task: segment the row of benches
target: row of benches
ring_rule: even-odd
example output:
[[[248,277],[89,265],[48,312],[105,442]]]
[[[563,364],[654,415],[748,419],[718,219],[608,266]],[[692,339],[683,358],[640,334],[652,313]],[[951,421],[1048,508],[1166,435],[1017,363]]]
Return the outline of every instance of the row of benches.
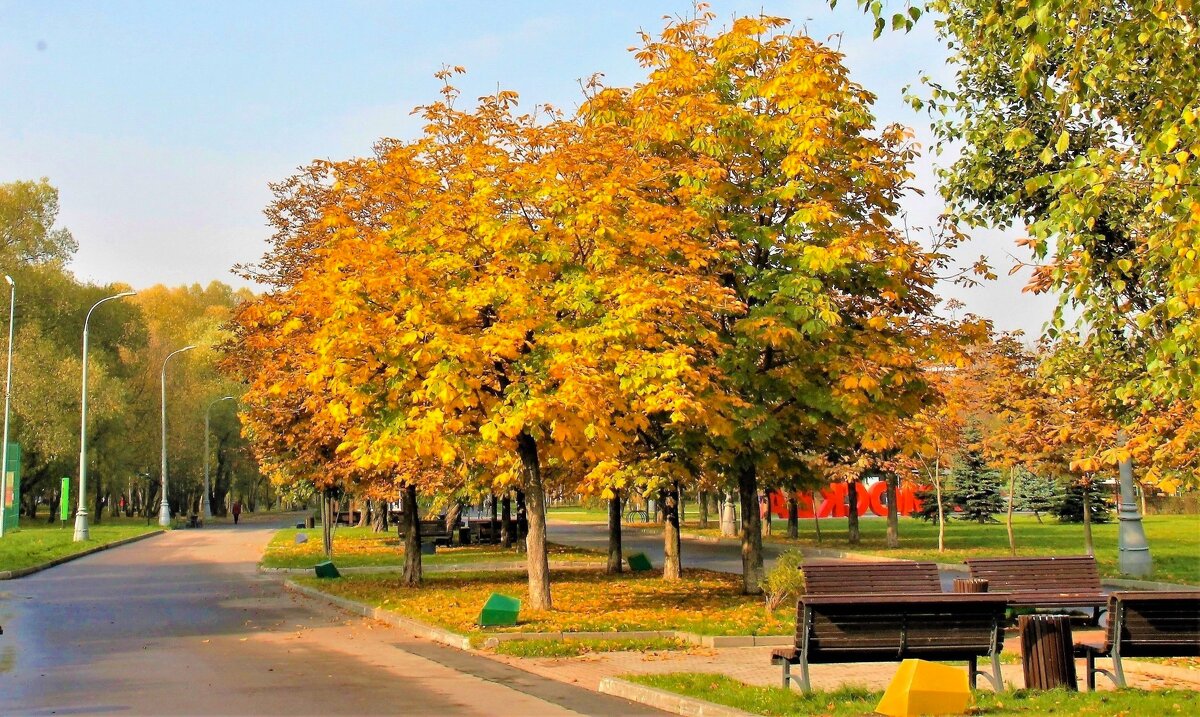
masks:
[[[998,689],[1002,688],[999,661],[1007,610],[1011,607],[1093,607],[1095,617],[1106,607],[1110,617],[1103,643],[1075,645],[1075,654],[1087,659],[1087,686],[1094,690],[1096,673],[1102,673],[1123,688],[1125,681],[1120,661],[1123,656],[1200,656],[1200,592],[1119,592],[1104,596],[1093,557],[1070,557],[968,560],[972,577],[989,580],[990,593],[943,593],[936,564],[929,562],[809,562],[803,566],[806,594],[798,601],[795,646],[773,651],[772,664],[782,665],[784,687],[797,678],[791,675],[791,666],[800,666],[799,684],[804,691],[810,689],[808,665],[826,663],[899,661],[904,659],[967,660],[972,689],[981,673]],[[1114,665],[1112,672],[1095,667],[1096,657],[1112,657]],[[990,672],[978,671],[980,657],[990,662]]]

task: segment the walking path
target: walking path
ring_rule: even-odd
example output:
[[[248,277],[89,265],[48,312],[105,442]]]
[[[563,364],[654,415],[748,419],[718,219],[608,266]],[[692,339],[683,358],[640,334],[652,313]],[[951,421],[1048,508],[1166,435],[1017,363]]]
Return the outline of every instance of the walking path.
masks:
[[[246,524],[177,531],[95,555],[2,585],[0,603],[0,715],[95,714],[404,714],[477,715],[656,714],[649,708],[513,669],[481,656],[434,645],[285,592],[278,577],[260,574],[255,566],[276,525]]]

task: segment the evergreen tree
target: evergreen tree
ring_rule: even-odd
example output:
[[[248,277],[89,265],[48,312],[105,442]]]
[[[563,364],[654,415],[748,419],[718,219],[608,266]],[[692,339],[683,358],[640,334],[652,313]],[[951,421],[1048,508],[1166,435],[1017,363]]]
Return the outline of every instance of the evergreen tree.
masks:
[[[1080,482],[1073,482],[1067,486],[1063,499],[1055,510],[1060,522],[1069,523],[1083,523],[1084,492],[1088,492],[1088,500],[1091,513],[1091,522],[1096,523],[1106,523],[1111,521],[1113,508],[1110,498],[1110,489],[1093,481],[1089,481],[1086,485]]]
[[[978,431],[970,430],[967,436],[968,441],[966,449],[960,453],[952,471],[952,477],[955,487],[952,494],[953,505],[960,510],[957,517],[962,520],[970,520],[980,523],[995,522],[992,516],[1004,510],[1004,502],[1001,493],[1001,479],[999,473],[987,464],[980,449],[977,444],[980,437]]]
[[[911,517],[919,518],[927,522],[936,524],[938,518],[937,495],[934,487],[930,485],[914,491],[914,495],[920,507],[912,511]],[[949,475],[945,475],[942,495],[943,513],[949,517],[953,512],[954,505],[951,484],[949,480]]]
[[[1016,509],[1021,511],[1032,512],[1040,524],[1041,514],[1055,512],[1063,500],[1061,486],[1053,479],[1038,476],[1028,471],[1023,470],[1018,473],[1018,477],[1015,489],[1016,494],[1014,500]]]

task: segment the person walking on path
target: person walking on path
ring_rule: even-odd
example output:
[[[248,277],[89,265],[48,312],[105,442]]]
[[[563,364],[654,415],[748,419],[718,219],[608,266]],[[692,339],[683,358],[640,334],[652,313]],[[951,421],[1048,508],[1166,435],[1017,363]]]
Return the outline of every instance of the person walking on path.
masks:
[[[235,525],[238,524],[240,515],[242,511],[242,507],[239,500],[235,500],[232,506],[231,511],[234,521]]]

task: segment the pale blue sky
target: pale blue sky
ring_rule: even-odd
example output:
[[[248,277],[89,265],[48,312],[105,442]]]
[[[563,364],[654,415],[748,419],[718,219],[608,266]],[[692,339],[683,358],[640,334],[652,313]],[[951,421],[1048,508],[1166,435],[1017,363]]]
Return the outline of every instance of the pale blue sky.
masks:
[[[81,246],[72,267],[82,279],[99,282],[124,281],[138,287],[219,280],[240,284],[228,271],[233,264],[258,259],[269,231],[261,213],[271,196],[266,186],[314,158],[343,158],[367,153],[378,137],[411,137],[418,123],[408,114],[413,106],[435,99],[438,83],[431,74],[443,65],[464,65],[470,74],[456,81],[466,99],[502,88],[517,90],[525,104],[548,103],[573,109],[579,97],[578,80],[601,71],[610,84],[631,85],[643,76],[627,49],[637,43],[637,29],[658,32],[663,16],[690,12],[691,2],[659,0],[637,2],[443,1],[284,2],[280,0],[96,2],[84,0],[0,0],[0,181],[46,176],[62,191],[62,223],[73,231]],[[925,22],[912,35],[890,34],[872,42],[870,22],[845,0],[835,13],[823,0],[712,2],[720,18],[760,11],[789,18],[816,38],[839,44],[855,79],[879,96],[877,114],[882,122],[902,121],[927,142],[926,120],[900,102],[900,89],[923,71],[945,76],[944,55]],[[1004,278],[991,287],[970,291],[948,289],[1002,328],[1036,332],[1049,313],[1050,301],[1019,295],[1021,278]],[[927,223],[940,211],[928,158],[916,167],[926,198],[913,197],[907,207],[913,224]],[[989,254],[1006,274],[1014,234],[987,233],[966,254]]]

